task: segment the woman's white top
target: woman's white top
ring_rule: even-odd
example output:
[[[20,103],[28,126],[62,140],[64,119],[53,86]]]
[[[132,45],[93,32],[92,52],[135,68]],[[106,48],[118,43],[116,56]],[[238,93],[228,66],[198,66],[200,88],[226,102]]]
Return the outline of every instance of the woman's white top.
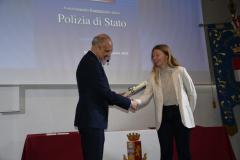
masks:
[[[169,67],[165,68],[160,70],[160,77],[159,75],[160,79],[162,88],[163,98],[163,104],[164,106],[171,105],[178,105],[176,94],[174,87],[172,75],[173,69]]]

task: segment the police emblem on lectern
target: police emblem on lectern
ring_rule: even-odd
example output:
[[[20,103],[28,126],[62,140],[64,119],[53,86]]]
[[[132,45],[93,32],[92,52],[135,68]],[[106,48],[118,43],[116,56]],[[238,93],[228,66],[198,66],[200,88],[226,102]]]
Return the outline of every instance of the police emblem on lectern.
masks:
[[[142,151],[140,138],[140,134],[138,133],[130,133],[128,134],[127,135],[128,139],[127,146],[127,152],[128,158],[126,158],[126,155],[123,155],[123,160],[147,160],[147,155],[145,152],[143,159],[142,156]]]

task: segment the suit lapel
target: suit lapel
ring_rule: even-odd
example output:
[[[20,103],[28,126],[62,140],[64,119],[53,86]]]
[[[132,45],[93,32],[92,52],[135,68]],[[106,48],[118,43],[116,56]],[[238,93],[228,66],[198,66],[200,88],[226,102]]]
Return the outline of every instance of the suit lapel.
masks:
[[[179,93],[179,90],[180,84],[178,84],[179,82],[178,77],[179,79],[178,75],[178,71],[179,70],[175,69],[174,68],[172,76],[173,80],[174,87],[177,98],[178,99],[180,91]]]
[[[107,84],[108,87],[110,87],[106,74],[104,69],[101,63],[99,61],[99,65],[101,66],[99,66],[104,79]]]
[[[98,59],[96,55],[91,51],[87,52],[96,59],[95,60],[98,66],[98,68],[102,77],[101,78],[103,79],[103,83],[106,83],[108,87],[110,87],[109,84],[107,77],[104,70],[103,66],[99,60]]]

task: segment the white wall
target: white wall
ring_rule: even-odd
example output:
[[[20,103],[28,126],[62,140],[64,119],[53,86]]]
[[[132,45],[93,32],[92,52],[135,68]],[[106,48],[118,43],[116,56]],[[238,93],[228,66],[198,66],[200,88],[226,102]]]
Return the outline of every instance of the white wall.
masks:
[[[0,114],[0,126],[1,130],[0,143],[0,160],[17,160],[21,159],[21,156],[25,139],[27,134],[56,132],[75,131],[73,124],[76,104],[78,99],[77,90],[75,85],[63,86],[59,85],[53,86],[20,86],[21,112],[4,113]],[[116,130],[122,130],[145,129],[154,125],[155,120],[154,107],[152,101],[148,106],[135,113],[127,113],[114,107],[110,109],[109,118],[109,131]],[[215,90],[209,85],[198,85],[196,87],[198,95],[197,107],[195,113],[196,121],[198,125],[207,126],[217,126],[221,125],[219,108],[214,109],[212,106],[212,96],[213,98],[212,90]],[[232,137],[235,154],[239,150],[239,146],[236,141],[239,143],[239,135]],[[128,86],[126,85],[113,85],[112,89],[120,92],[125,90]]]

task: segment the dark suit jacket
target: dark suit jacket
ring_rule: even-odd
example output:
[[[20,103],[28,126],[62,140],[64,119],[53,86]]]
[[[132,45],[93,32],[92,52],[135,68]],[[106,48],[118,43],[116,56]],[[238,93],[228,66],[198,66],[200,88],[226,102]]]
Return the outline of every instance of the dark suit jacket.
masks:
[[[79,96],[79,100],[77,105],[74,125],[80,128],[98,128],[105,129],[107,128],[108,116],[109,105],[116,105],[125,109],[129,109],[130,103],[131,103],[130,99],[117,94],[111,90],[105,72],[101,63],[97,58],[95,54],[89,51],[83,57],[78,66],[76,74]]]

